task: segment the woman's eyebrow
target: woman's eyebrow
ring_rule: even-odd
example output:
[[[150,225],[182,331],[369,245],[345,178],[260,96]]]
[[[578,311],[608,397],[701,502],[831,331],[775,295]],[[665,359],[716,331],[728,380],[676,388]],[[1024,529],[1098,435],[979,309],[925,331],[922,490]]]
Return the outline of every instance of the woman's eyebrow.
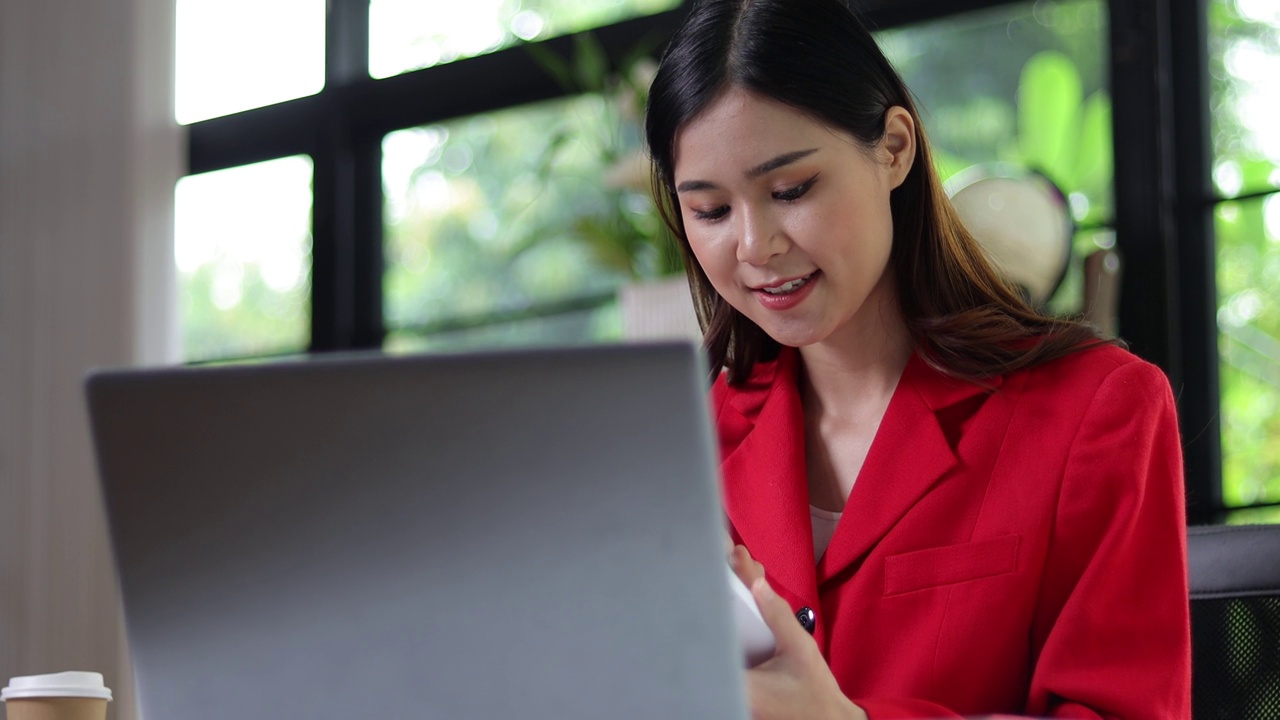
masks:
[[[811,148],[784,153],[766,161],[748,170],[744,175],[749,179],[754,179],[774,170],[784,167],[817,152],[818,148]],[[717,188],[718,186],[711,182],[703,180],[689,180],[680,183],[676,189],[678,193],[690,192]]]
[[[772,171],[793,163],[816,152],[818,148],[811,148],[807,149],[794,151],[782,154],[772,159],[766,161],[754,167],[747,171],[746,175],[748,179],[753,179]]]

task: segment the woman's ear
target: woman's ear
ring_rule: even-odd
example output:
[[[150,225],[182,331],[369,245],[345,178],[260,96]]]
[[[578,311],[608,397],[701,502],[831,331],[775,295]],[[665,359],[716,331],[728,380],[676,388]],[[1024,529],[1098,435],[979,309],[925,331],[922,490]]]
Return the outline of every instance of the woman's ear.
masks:
[[[880,142],[880,153],[887,171],[891,189],[895,189],[903,183],[913,166],[916,153],[916,131],[914,119],[906,109],[900,106],[892,106],[886,111],[884,135]]]

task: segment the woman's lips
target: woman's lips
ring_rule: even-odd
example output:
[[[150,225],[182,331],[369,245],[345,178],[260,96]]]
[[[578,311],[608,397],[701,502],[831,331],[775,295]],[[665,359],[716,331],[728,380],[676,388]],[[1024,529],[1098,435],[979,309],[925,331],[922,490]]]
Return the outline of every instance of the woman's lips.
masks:
[[[813,287],[820,277],[820,271],[815,271],[806,276],[789,281],[773,287],[774,291],[782,288],[781,292],[770,292],[763,288],[752,289],[761,306],[776,311],[782,311],[790,309],[802,302],[812,291]]]

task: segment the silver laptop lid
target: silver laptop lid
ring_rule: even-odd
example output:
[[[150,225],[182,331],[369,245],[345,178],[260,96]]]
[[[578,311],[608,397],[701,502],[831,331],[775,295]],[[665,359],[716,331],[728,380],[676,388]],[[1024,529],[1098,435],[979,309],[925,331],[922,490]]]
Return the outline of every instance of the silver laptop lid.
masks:
[[[142,709],[146,720],[199,720],[309,718],[745,718],[740,655],[730,613],[703,361],[691,345],[659,344],[406,357],[354,357],[237,367],[107,371],[89,377],[87,393]]]

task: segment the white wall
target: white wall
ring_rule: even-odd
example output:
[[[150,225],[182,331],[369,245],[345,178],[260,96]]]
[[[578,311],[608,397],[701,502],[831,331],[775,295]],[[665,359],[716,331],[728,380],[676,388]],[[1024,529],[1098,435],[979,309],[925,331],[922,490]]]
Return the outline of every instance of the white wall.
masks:
[[[0,677],[72,669],[101,670],[118,695],[110,714],[121,720],[135,717],[119,604],[81,395],[81,379],[88,367],[169,361],[176,357],[172,267],[173,188],[183,159],[182,135],[172,120],[174,0],[0,0]]]

